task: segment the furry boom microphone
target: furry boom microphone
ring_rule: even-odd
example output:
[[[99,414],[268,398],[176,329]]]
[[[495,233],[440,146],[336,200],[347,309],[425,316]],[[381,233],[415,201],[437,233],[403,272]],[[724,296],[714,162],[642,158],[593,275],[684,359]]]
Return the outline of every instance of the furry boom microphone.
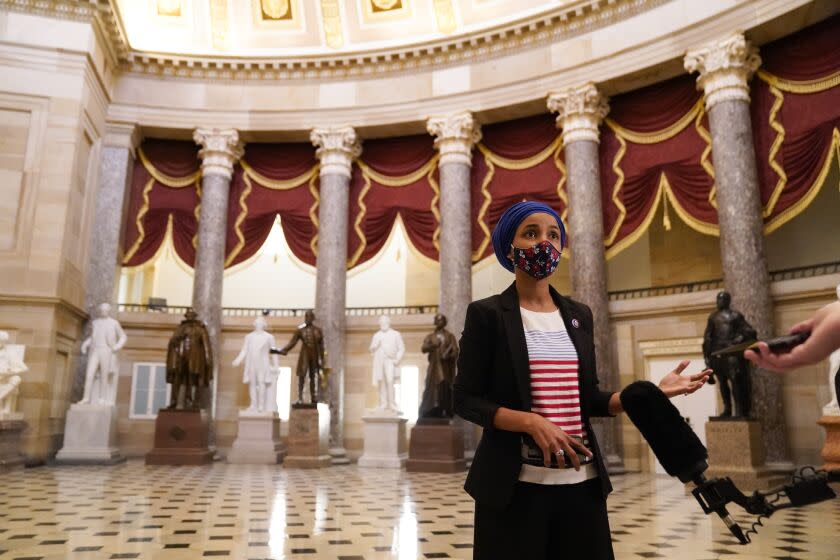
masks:
[[[683,483],[692,482],[700,488],[707,482],[702,473],[708,468],[708,454],[706,449],[675,407],[658,387],[647,381],[637,381],[626,387],[620,394],[620,399],[626,413],[651,447],[657,458],[669,475],[677,477]],[[726,509],[725,504],[717,504],[713,511],[719,515],[733,535],[742,543],[749,542],[741,528],[732,518]]]

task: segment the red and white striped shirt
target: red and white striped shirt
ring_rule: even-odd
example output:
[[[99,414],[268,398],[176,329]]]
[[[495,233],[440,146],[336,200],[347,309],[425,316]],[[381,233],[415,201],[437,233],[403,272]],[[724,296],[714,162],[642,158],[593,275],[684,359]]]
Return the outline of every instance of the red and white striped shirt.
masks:
[[[528,351],[532,402],[531,411],[546,418],[570,435],[582,438],[584,445],[589,446],[581,415],[577,352],[569,336],[559,310],[545,313],[520,308]],[[523,474],[529,476],[528,481],[547,483],[573,483],[592,478],[593,469],[583,469],[579,472],[572,469],[548,469],[524,464]],[[532,480],[537,469],[540,480]],[[555,481],[546,480],[546,475]]]

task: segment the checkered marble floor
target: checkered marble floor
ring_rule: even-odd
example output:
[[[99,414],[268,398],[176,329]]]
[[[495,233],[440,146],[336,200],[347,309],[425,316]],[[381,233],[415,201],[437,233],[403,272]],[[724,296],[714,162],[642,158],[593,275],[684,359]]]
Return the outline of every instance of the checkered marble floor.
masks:
[[[0,560],[156,558],[175,560],[210,557],[243,559],[304,558],[355,560],[471,557],[473,503],[461,489],[464,475],[411,474],[397,471],[346,466],[314,471],[218,463],[207,467],[147,467],[137,460],[113,467],[44,467],[0,476]],[[840,558],[840,499],[805,508],[778,513],[766,521],[751,545],[739,546],[716,518],[705,517],[694,500],[676,481],[665,477],[632,474],[612,478],[616,489],[609,500],[615,552],[618,559],[676,558],[681,559],[795,559],[824,560]],[[747,515],[736,514],[738,521],[747,522]]]

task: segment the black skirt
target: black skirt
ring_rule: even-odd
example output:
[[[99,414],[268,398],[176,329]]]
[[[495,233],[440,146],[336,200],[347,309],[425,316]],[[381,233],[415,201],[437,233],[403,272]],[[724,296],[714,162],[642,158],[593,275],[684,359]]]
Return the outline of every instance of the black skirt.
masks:
[[[599,480],[595,478],[581,483],[564,485],[547,485],[517,482],[513,498],[507,508],[501,511],[476,503],[474,531],[474,560],[509,560],[515,558],[527,558],[531,560],[581,558],[592,560],[614,560],[606,503]]]

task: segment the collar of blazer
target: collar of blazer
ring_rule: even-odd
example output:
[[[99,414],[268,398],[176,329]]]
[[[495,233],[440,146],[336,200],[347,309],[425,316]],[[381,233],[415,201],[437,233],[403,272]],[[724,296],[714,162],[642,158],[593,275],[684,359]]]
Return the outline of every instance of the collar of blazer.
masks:
[[[505,330],[519,390],[524,410],[531,410],[532,400],[530,386],[530,377],[527,348],[519,303],[518,293],[514,281],[500,296]],[[584,388],[580,381],[582,372],[588,365],[589,352],[584,350],[592,345],[587,337],[592,338],[584,332],[582,318],[572,304],[570,299],[563,296],[554,288],[549,286],[551,297],[559,309],[567,331],[579,357],[579,380],[581,394]],[[580,402],[583,406],[583,397]]]

